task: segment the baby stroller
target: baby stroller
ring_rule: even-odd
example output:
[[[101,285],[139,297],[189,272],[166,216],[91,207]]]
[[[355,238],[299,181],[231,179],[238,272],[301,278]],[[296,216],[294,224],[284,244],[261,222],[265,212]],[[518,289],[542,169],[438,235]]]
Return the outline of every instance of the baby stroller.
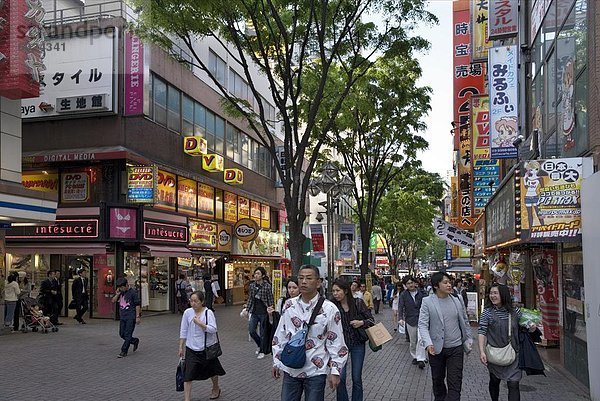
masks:
[[[28,297],[24,297],[20,299],[21,305],[21,316],[22,321],[21,326],[21,330],[24,334],[30,330],[34,332],[40,331],[43,333],[47,333],[48,331],[57,332],[58,328],[49,320],[49,318],[41,313],[36,313],[34,306],[41,306],[35,298]]]

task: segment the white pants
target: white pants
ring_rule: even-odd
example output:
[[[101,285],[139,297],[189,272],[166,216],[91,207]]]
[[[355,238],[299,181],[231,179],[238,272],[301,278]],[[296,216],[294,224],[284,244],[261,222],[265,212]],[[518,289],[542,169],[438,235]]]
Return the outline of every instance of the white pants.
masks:
[[[426,361],[426,351],[424,345],[423,347],[423,342],[418,332],[417,326],[412,326],[408,324],[405,324],[406,330],[408,330],[409,335],[410,339],[410,352],[413,359],[417,359],[417,361]]]

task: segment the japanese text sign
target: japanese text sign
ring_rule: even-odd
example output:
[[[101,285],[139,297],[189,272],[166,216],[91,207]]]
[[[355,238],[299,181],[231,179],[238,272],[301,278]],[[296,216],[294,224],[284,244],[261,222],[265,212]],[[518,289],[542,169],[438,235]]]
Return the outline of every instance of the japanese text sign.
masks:
[[[490,145],[492,158],[517,158],[517,148],[512,144],[519,134],[518,123],[518,79],[517,66],[518,47],[514,45],[491,48],[489,54],[489,63],[490,121]]]
[[[518,0],[491,0],[490,2],[488,27],[488,36],[489,40],[493,40],[498,39],[515,36],[518,32]]]
[[[434,233],[440,238],[452,244],[459,246],[470,247],[472,248],[474,245],[473,235],[468,232],[455,227],[449,223],[440,218],[434,218],[433,222],[434,228]]]
[[[131,203],[154,203],[156,194],[155,187],[156,189],[157,170],[155,166],[127,166],[127,201]]]
[[[156,205],[161,208],[171,210],[175,210],[176,206],[176,201],[177,191],[176,187],[177,183],[177,179],[176,175],[162,170],[158,170],[157,190]]]
[[[494,246],[517,238],[516,232],[515,195],[515,187],[514,180],[509,179],[504,184],[493,196],[485,209],[485,220],[486,228],[485,233],[486,247]]]
[[[472,61],[484,61],[487,59],[488,53],[491,43],[488,39],[488,18],[489,4],[495,2],[488,0],[471,0],[471,4],[472,44]]]

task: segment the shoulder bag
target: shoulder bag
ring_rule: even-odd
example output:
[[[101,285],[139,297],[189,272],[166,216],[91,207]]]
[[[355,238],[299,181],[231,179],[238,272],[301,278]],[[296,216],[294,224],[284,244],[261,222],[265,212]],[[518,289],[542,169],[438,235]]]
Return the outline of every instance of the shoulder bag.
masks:
[[[499,366],[508,366],[512,364],[516,358],[516,353],[513,347],[511,342],[512,336],[512,315],[509,311],[508,328],[508,344],[504,347],[501,348],[497,347],[492,347],[491,345],[487,344],[485,348],[485,351],[488,363]]]
[[[310,317],[308,324],[305,323],[304,327],[300,330],[296,332],[286,344],[281,353],[280,359],[282,364],[290,368],[299,369],[305,366],[306,358],[306,351],[305,346],[306,340],[310,326],[312,326],[325,300],[325,297],[320,297]]]
[[[218,358],[221,354],[222,356],[222,351],[220,346],[220,342],[218,336],[218,332],[216,333],[217,341],[216,343],[211,345],[207,347],[206,345],[207,339],[207,333],[205,330],[205,352],[206,360],[212,360]],[[208,324],[208,308],[205,312],[206,321]]]

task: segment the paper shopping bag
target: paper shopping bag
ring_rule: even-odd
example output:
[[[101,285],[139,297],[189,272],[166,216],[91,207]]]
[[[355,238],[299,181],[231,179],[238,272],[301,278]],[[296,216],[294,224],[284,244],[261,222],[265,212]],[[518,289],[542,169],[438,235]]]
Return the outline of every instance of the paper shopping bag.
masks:
[[[378,323],[373,326],[366,329],[367,334],[371,343],[375,346],[380,346],[393,339],[392,338],[391,335],[382,323]]]

